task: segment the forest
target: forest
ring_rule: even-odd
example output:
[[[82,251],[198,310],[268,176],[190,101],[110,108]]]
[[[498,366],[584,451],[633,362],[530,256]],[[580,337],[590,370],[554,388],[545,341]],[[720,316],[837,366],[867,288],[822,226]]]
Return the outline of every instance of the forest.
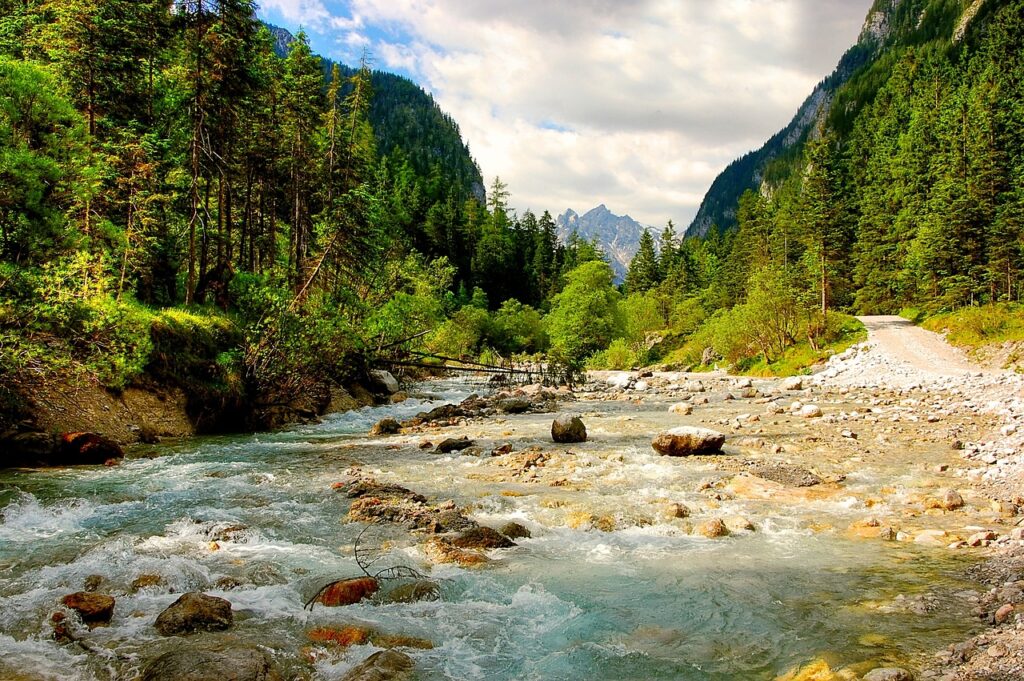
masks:
[[[597,245],[575,237],[558,244],[551,213],[513,212],[508,188],[496,177],[483,197],[476,167],[452,122],[411,82],[375,72],[368,54],[357,69],[321,61],[301,32],[282,51],[249,0],[0,0],[0,375],[7,386],[40,375],[94,380],[113,390],[148,380],[178,385],[221,404],[255,397],[284,401],[327,381],[344,381],[405,349],[488,362],[515,357],[542,358],[575,369],[729,364],[739,370],[768,373],[796,372],[860,336],[848,313],[897,312],[905,307],[934,312],[1020,300],[1024,217],[1024,2],[991,4],[960,41],[951,41],[952,26],[926,26],[919,40],[900,42],[864,64],[836,94],[832,110],[797,152],[777,161],[761,188],[741,197],[735,230],[712,228],[706,238],[682,238],[670,221],[658,237],[646,234],[624,285],[617,287]],[[935,12],[927,21],[950,23],[949,13]]]

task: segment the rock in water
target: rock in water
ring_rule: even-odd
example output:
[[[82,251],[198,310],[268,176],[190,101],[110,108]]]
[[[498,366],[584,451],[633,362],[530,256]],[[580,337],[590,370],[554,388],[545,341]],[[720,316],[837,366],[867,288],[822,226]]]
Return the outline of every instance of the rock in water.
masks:
[[[359,665],[352,669],[343,677],[341,681],[395,681],[408,677],[414,666],[414,661],[409,656],[394,650],[385,650],[372,655]]]
[[[943,509],[952,511],[964,507],[965,503],[961,495],[955,490],[951,489],[947,489],[944,493],[940,502]]]
[[[531,538],[531,534],[530,530],[521,524],[516,522],[508,522],[500,528],[500,533],[512,540],[523,538]]]
[[[720,453],[721,448],[725,441],[725,435],[713,430],[701,428],[684,426],[668,430],[661,433],[653,440],[652,447],[660,454],[670,456],[685,456]]]
[[[461,548],[488,549],[509,548],[517,545],[507,537],[491,528],[483,526],[480,526],[464,532],[457,537],[451,540],[452,545]]]
[[[568,414],[560,414],[553,422],[551,428],[551,436],[554,442],[559,443],[581,443],[587,441],[587,433],[585,425],[579,416]]]
[[[337,607],[354,604],[375,593],[379,590],[380,584],[378,580],[372,577],[363,577],[338,581],[333,583],[321,592],[316,601],[328,607]]]
[[[384,418],[377,422],[370,431],[370,436],[390,435],[399,433],[401,429],[401,424],[393,418]]]
[[[707,538],[715,538],[727,536],[729,534],[729,530],[725,523],[720,519],[711,519],[700,524],[695,528],[695,532]]]
[[[283,681],[270,658],[260,649],[250,646],[241,646],[227,649],[203,648],[190,646],[180,648],[161,655],[149,663],[142,672],[141,681]]]
[[[474,442],[465,436],[461,438],[450,438],[446,439],[437,445],[434,452],[447,454],[453,452],[467,449],[472,446],[473,446]]]
[[[499,401],[497,407],[500,412],[510,414],[521,414],[530,410],[533,406],[531,401],[527,399],[519,397],[514,397]]]
[[[435,601],[440,599],[441,593],[440,585],[436,582],[426,579],[420,579],[400,585],[389,591],[384,597],[384,601],[392,603],[409,603],[423,601]]]
[[[197,592],[191,592],[183,595],[160,614],[154,624],[158,632],[165,636],[183,635],[197,631],[227,630],[233,623],[232,603],[224,599]]]
[[[76,592],[66,596],[61,600],[65,606],[77,612],[83,621],[91,627],[96,626],[102,626],[108,624],[112,617],[116,599],[108,595],[86,592]]]
[[[399,392],[400,386],[398,382],[390,372],[383,370],[375,370],[370,372],[370,377],[374,388],[378,391],[389,395]]]
[[[63,434],[60,439],[57,458],[54,463],[61,465],[100,465],[111,459],[120,459],[124,457],[124,452],[118,444],[95,433],[77,432]]]
[[[913,681],[913,675],[905,669],[899,668],[878,668],[871,671],[863,677],[863,681]]]

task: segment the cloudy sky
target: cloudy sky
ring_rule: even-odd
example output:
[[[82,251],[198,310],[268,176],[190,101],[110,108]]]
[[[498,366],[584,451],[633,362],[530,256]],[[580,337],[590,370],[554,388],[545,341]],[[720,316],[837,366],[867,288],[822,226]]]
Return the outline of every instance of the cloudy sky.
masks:
[[[377,68],[407,75],[426,89],[457,122],[488,184],[498,175],[510,188],[514,208],[558,213],[569,207],[581,212],[600,204],[649,224],[662,226],[670,217],[678,226],[688,225],[715,176],[734,158],[757,147],[786,124],[817,82],[832,71],[842,53],[854,43],[872,0],[259,0],[261,18],[293,30],[304,27],[316,52],[346,63],[355,63],[365,47]]]

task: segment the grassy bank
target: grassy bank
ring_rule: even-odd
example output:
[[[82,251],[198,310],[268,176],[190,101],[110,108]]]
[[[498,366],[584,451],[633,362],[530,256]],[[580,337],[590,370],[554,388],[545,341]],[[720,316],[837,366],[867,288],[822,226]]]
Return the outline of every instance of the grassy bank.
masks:
[[[977,361],[1000,368],[1024,372],[1024,305],[1013,303],[999,303],[980,306],[968,307],[952,312],[947,312],[929,316],[921,310],[912,308],[901,310],[901,316],[929,330],[944,335],[948,342],[965,350]]]
[[[957,346],[969,349],[1008,342],[1024,342],[1024,306],[1019,304],[1000,303],[981,306],[963,308],[957,311],[926,317],[916,310],[904,310],[901,314],[926,329],[944,334],[949,342]]]

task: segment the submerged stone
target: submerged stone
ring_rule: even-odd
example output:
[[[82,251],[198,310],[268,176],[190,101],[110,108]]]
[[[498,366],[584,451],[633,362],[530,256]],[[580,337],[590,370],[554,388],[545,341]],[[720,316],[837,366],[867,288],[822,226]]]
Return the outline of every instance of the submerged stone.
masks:
[[[149,663],[142,672],[141,681],[281,681],[282,679],[269,656],[254,646],[241,645],[223,649],[189,646],[180,648],[161,655]]]
[[[375,653],[347,673],[340,681],[389,681],[407,678],[414,667],[414,661],[409,656],[394,650],[386,650]]]
[[[225,599],[197,592],[190,592],[181,596],[158,616],[154,624],[158,632],[165,636],[183,635],[198,631],[208,631],[229,629],[233,622],[232,604]]]

